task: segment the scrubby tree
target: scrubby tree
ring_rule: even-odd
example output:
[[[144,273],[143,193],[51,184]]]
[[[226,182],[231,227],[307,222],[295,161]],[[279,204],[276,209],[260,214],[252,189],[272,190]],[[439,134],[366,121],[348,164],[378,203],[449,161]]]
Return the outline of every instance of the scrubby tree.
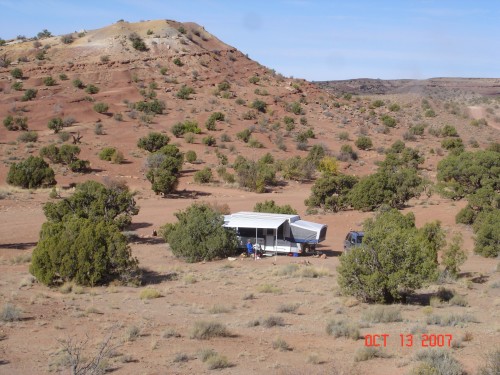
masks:
[[[22,96],[21,101],[29,101],[35,98],[37,94],[37,90],[35,89],[27,89],[24,93],[23,98]]]
[[[33,251],[30,271],[42,284],[49,285],[70,281],[78,284],[92,286],[104,283],[117,278],[128,281],[137,269],[138,260],[133,258],[125,237],[114,223],[103,220],[88,219],[76,216],[72,216],[62,221],[54,222],[50,221],[43,224],[38,243]]]
[[[474,242],[475,244],[474,251],[482,256],[494,258],[500,256],[500,229],[500,209],[497,209],[479,214],[473,225],[475,236]]]
[[[461,233],[456,233],[452,238],[451,243],[443,250],[442,257],[442,263],[445,267],[445,272],[452,277],[455,278],[457,277],[460,270],[460,266],[466,261],[467,257],[466,253],[462,248],[463,241]]]
[[[484,186],[490,186],[496,191],[500,191],[500,153],[491,151],[479,151],[475,152],[464,152],[458,155],[450,155],[439,162],[437,169],[437,178],[443,189],[443,193],[448,197],[455,199],[460,199],[468,195],[473,193]]]
[[[211,182],[213,178],[213,174],[211,168],[207,167],[205,167],[205,168],[201,170],[196,172],[194,176],[194,180],[196,183],[203,184]]]
[[[176,94],[176,96],[177,98],[186,100],[190,99],[190,95],[196,92],[195,91],[192,87],[189,87],[185,85],[183,85]]]
[[[49,187],[55,185],[56,183],[54,176],[54,172],[44,160],[39,157],[29,156],[28,158],[18,163],[13,163],[10,167],[7,177],[7,183],[16,186],[29,189],[42,187]]]
[[[270,213],[283,214],[296,215],[297,211],[289,205],[288,204],[284,205],[281,206],[276,204],[274,200],[267,200],[265,201],[256,203],[253,209],[254,212]]]
[[[159,150],[166,145],[167,145],[170,139],[167,135],[161,133],[155,132],[150,132],[148,135],[139,139],[137,145],[138,147],[150,152],[154,152]]]
[[[145,51],[148,49],[143,39],[135,32],[134,32],[129,35],[129,39],[132,43],[133,48],[139,51]]]
[[[62,118],[56,117],[58,118],[53,118],[48,121],[48,125],[47,125],[49,129],[54,131],[54,133],[58,133],[60,131],[64,128],[64,123]]]
[[[114,223],[120,228],[123,228],[130,224],[132,216],[137,214],[139,211],[134,198],[134,194],[130,192],[127,185],[113,182],[106,186],[95,181],[88,181],[77,186],[74,194],[56,203],[50,202],[46,203],[43,208],[45,215],[50,222],[62,222],[73,216],[93,220],[103,220]]]
[[[363,225],[365,233],[362,245],[354,248],[340,258],[340,265],[338,269],[338,282],[344,293],[354,296],[362,301],[372,303],[390,303],[396,301],[405,301],[407,297],[427,282],[435,280],[437,273],[435,246],[416,228],[413,214],[404,215],[393,209],[378,214],[374,219],[368,219]]]
[[[28,130],[28,118],[19,116],[14,117],[10,115],[8,115],[3,121],[4,126],[10,131],[24,130]]]
[[[178,184],[178,176],[183,164],[184,157],[176,145],[166,145],[156,152],[155,152],[148,156],[147,164],[146,165],[148,169],[146,176],[152,185],[152,190],[157,194],[169,194],[175,191]]]
[[[102,114],[107,112],[109,108],[109,106],[107,103],[101,102],[99,102],[94,104],[93,108],[95,112]]]
[[[21,69],[19,68],[15,68],[10,72],[12,77],[16,79],[20,79],[23,78],[23,73]]]
[[[320,207],[328,211],[336,212],[347,209],[350,205],[349,192],[358,182],[358,177],[342,174],[331,174],[327,173],[316,180],[312,188],[310,197],[306,199],[305,204],[310,207]]]
[[[256,99],[252,102],[251,107],[253,108],[260,112],[265,113],[267,109],[267,104],[263,101]]]
[[[222,216],[215,210],[207,204],[201,204],[195,203],[185,210],[175,213],[178,222],[164,226],[164,230],[161,232],[166,242],[168,242],[174,255],[187,261],[188,262],[207,261],[219,258],[223,258],[233,254],[237,247],[237,239],[234,231],[223,227],[224,220]]]
[[[363,150],[367,150],[373,147],[373,144],[372,139],[366,136],[361,136],[355,141],[355,145],[360,149]]]

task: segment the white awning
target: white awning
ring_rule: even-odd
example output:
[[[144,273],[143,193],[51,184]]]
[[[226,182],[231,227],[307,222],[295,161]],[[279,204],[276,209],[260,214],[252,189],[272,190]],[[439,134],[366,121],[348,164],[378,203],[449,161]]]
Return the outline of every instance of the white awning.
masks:
[[[292,223],[291,222],[291,226],[294,226],[313,231],[318,232],[325,226],[324,224],[320,224],[303,220],[299,220]]]
[[[271,217],[256,217],[258,216],[251,217],[232,215],[228,215],[224,217],[224,227],[237,228],[255,228],[272,229],[276,229],[284,223],[288,218],[278,217],[277,218]]]
[[[284,222],[288,221],[292,222],[301,218],[297,215],[275,214],[268,213],[250,212],[241,211],[230,215],[224,215],[224,226],[234,228],[252,228],[275,229],[282,225]]]

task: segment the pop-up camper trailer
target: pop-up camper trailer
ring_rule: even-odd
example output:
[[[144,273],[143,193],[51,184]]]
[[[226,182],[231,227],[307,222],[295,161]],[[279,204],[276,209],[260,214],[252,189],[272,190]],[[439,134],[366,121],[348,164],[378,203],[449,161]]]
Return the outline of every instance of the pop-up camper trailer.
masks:
[[[272,253],[299,253],[303,254],[310,250],[315,250],[316,245],[325,239],[327,229],[326,225],[301,220],[298,215],[292,215],[250,212],[240,212],[224,216],[224,227],[232,228],[237,232],[239,243],[239,247],[243,249],[249,238],[253,244],[257,244],[263,252]]]

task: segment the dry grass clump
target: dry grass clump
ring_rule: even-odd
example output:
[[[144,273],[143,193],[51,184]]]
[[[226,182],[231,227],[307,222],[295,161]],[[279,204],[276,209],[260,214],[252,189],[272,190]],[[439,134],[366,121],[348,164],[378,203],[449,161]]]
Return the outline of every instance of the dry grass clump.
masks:
[[[144,288],[140,293],[140,299],[144,300],[145,299],[153,299],[161,297],[161,293],[157,290],[152,288]]]
[[[134,341],[138,338],[140,337],[140,328],[134,325],[131,325],[127,330],[125,336],[125,340],[128,341]]]
[[[399,308],[390,306],[376,306],[362,313],[362,320],[366,322],[373,323],[383,323],[398,322],[402,321],[401,313]]]
[[[500,374],[500,348],[497,348],[497,349],[489,353],[484,356],[484,364],[478,371],[478,375],[495,375]]]
[[[184,276],[183,280],[185,284],[193,284],[197,282],[197,280],[195,276],[191,274],[189,274]]]
[[[299,303],[295,303],[293,304],[283,304],[278,307],[277,312],[282,313],[295,313],[297,309],[300,305]]]
[[[228,330],[223,324],[216,322],[200,321],[195,322],[190,338],[206,340],[215,337],[228,337],[232,336]]]
[[[282,292],[283,291],[279,288],[273,285],[269,284],[263,284],[259,286],[257,290],[261,293],[266,293],[281,294]]]
[[[173,361],[174,363],[187,362],[191,359],[191,357],[185,353],[177,353],[174,358]]]
[[[273,341],[272,345],[273,349],[283,351],[291,351],[292,349],[289,345],[285,340],[281,338],[277,338],[277,339]]]
[[[252,293],[248,293],[244,295],[242,299],[245,300],[251,300],[255,298],[254,294]]]
[[[163,339],[164,338],[181,337],[181,336],[176,330],[172,328],[167,328],[169,329],[164,330],[162,334]]]
[[[229,361],[226,356],[221,355],[211,349],[203,349],[200,353],[200,357],[203,362],[207,364],[209,370],[229,368],[235,365]]]
[[[284,320],[282,317],[278,316],[272,316],[272,315],[268,317],[262,320],[261,320],[260,324],[261,324],[266,327],[269,328],[276,326],[283,326],[285,325]]]
[[[432,348],[428,349],[422,349],[415,354],[414,359],[422,363],[413,369],[412,370],[411,374],[415,375],[420,374],[430,374],[463,375],[463,367],[448,351],[436,348]]]
[[[16,306],[12,304],[8,303],[5,304],[4,304],[1,312],[0,313],[0,320],[4,322],[10,322],[17,321],[21,320],[22,311]]]
[[[71,293],[72,289],[73,291],[74,284],[69,282],[66,282],[60,286],[58,290],[59,290],[60,293],[66,294]]]
[[[331,320],[327,325],[326,329],[326,333],[336,338],[343,337],[350,338],[354,340],[358,340],[361,336],[357,325],[350,324],[344,321],[339,321]]]
[[[10,263],[13,265],[29,263],[31,262],[31,254],[20,254],[11,259],[10,258]]]
[[[220,305],[216,304],[209,308],[208,311],[211,314],[229,313],[230,309],[223,305]]]
[[[450,299],[449,304],[452,305],[464,307],[468,306],[468,303],[465,297],[459,295],[455,295]]]
[[[371,347],[362,347],[357,350],[355,354],[354,359],[355,362],[366,361],[375,358],[386,358],[390,357],[390,356],[379,348]]]
[[[429,324],[443,326],[461,326],[467,323],[478,323],[477,319],[473,315],[465,313],[466,314],[453,314],[442,316],[434,314],[429,316],[426,320],[426,323]]]
[[[315,278],[327,276],[331,273],[327,269],[322,267],[318,268],[311,266],[300,266],[297,264],[293,263],[285,265],[275,272],[275,275],[279,276],[298,277]]]

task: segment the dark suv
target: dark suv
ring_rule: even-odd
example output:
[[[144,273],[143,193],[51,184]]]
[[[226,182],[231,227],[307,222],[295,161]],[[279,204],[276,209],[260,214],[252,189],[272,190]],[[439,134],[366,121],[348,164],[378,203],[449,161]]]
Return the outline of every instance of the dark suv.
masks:
[[[356,231],[350,231],[347,235],[344,242],[344,251],[346,252],[352,248],[361,245],[364,236],[364,232]]]

